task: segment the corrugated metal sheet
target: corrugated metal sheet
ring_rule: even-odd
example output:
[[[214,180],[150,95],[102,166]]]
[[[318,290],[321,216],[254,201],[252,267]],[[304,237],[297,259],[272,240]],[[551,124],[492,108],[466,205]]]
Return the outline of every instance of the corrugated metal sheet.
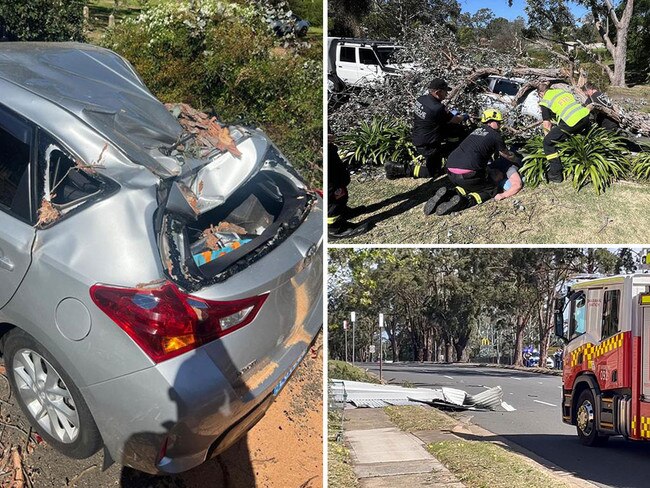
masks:
[[[502,390],[498,386],[475,395],[469,395],[465,391],[446,387],[439,389],[415,388],[408,388],[392,385],[382,385],[352,381],[332,380],[331,388],[335,401],[349,403],[357,407],[372,408],[380,408],[391,405],[414,405],[420,403],[425,403],[436,406],[446,406],[458,409],[488,409],[493,410],[502,404]]]

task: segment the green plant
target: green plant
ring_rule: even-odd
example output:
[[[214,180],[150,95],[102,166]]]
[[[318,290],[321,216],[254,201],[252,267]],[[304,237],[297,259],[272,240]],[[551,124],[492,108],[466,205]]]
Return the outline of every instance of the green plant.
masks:
[[[626,157],[628,153],[623,138],[594,125],[586,134],[576,135],[558,143],[556,146],[561,158],[564,168],[565,179],[570,180],[577,191],[590,183],[599,195],[615,180],[622,177],[626,173],[628,166]],[[540,136],[530,140],[523,149],[526,155],[523,159],[524,164],[521,170],[527,185],[533,188],[545,181],[545,175],[548,169],[548,163],[543,148],[543,140]]]
[[[525,180],[525,185],[534,189],[546,180],[546,174],[548,166],[546,156],[543,150],[543,137],[537,136],[529,140],[524,146],[523,151],[526,154],[523,158],[523,165],[520,171]]]
[[[410,129],[408,125],[398,120],[376,117],[369,122],[363,121],[356,130],[351,131],[341,137],[343,157],[348,163],[359,165],[369,164],[374,165],[383,165],[388,162],[413,161],[419,158],[410,139]]]
[[[0,25],[4,27],[5,33],[10,40],[29,41],[83,41],[83,2],[76,0],[63,0],[55,2],[51,0],[0,0]]]
[[[637,178],[646,180],[650,179],[650,145],[642,145],[643,151],[635,156],[631,163],[631,172],[633,176]]]
[[[573,187],[577,190],[590,183],[598,194],[602,193],[613,181],[624,176],[628,168],[628,162],[626,158],[628,152],[622,137],[599,127],[593,126],[587,134],[573,136],[558,144],[563,162],[565,178],[572,180]]]

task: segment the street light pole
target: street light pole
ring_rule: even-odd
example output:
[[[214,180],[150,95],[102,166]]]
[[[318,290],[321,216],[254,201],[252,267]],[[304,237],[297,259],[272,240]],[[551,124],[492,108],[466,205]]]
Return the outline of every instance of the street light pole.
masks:
[[[355,361],[355,332],[356,312],[354,311],[351,312],[352,332],[352,362],[354,365]]]
[[[380,382],[382,381],[383,365],[382,342],[382,335],[383,321],[384,317],[382,312],[379,315],[379,358]]]
[[[343,326],[345,337],[345,361],[347,364],[348,360],[348,344],[347,340],[348,326],[348,321],[346,320],[343,321]]]

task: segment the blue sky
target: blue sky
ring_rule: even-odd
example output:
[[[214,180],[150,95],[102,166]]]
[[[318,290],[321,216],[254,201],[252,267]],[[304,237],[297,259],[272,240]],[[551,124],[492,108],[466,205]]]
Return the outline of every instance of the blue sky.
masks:
[[[513,7],[508,7],[508,0],[459,0],[463,12],[474,13],[481,8],[490,8],[494,13],[496,17],[503,17],[513,21],[517,16],[521,16],[527,20],[527,17],[524,9],[526,5],[526,0],[513,0]],[[569,2],[570,9],[576,18],[582,17],[587,11],[584,7],[578,6]]]

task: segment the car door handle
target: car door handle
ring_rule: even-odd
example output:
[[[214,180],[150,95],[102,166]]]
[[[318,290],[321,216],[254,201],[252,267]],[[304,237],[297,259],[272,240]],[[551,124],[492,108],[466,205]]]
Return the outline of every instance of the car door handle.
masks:
[[[9,271],[13,271],[14,269],[14,263],[7,257],[4,256],[0,257],[0,267],[1,267],[8,270]]]

